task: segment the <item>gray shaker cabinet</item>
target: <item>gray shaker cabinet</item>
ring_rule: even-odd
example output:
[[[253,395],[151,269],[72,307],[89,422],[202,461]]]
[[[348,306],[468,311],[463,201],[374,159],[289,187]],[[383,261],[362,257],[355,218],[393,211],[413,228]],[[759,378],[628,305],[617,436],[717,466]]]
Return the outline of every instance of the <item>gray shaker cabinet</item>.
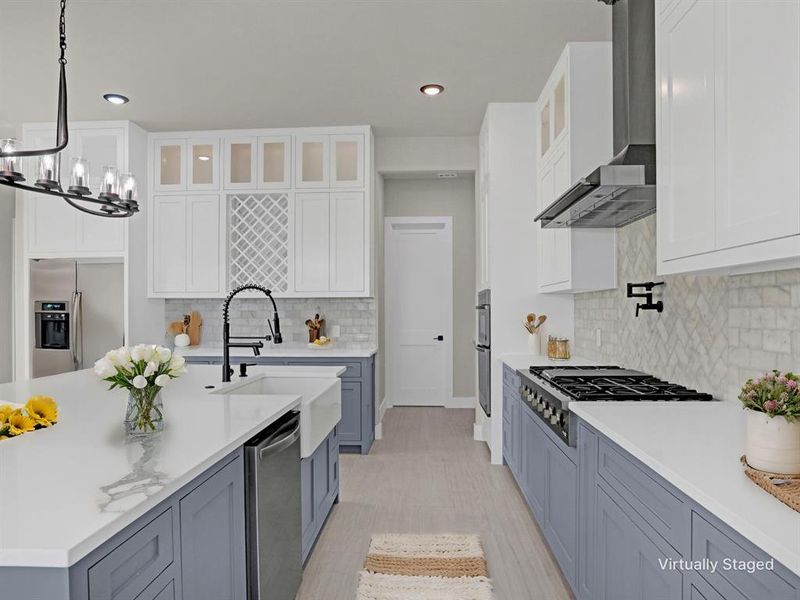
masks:
[[[301,504],[302,560],[306,561],[334,505],[338,501],[339,493],[339,439],[337,434],[338,425],[320,444],[311,456],[301,460]]]
[[[184,600],[246,600],[247,593],[246,586],[244,495],[244,479],[243,460],[239,457],[221,469],[180,500],[181,554]]]

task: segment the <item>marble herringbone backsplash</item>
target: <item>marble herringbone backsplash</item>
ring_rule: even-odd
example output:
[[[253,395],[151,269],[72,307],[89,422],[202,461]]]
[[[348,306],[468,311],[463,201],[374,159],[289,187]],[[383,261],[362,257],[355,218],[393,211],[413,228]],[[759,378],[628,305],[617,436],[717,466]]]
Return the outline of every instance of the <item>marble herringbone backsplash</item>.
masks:
[[[326,319],[326,334],[332,336],[332,327],[337,324],[342,330],[336,341],[340,343],[364,345],[375,345],[377,341],[377,310],[374,298],[343,298],[335,299],[277,299],[284,342],[307,342],[307,329],[304,322],[319,311]],[[195,310],[199,311],[203,318],[203,345],[222,346],[222,299],[186,300],[170,299],[166,301],[166,323],[182,319],[183,315]],[[233,300],[230,311],[231,331],[233,335],[263,335],[267,329],[267,320],[272,317],[272,306],[266,298],[238,298]]]
[[[742,384],[747,378],[771,369],[800,371],[800,269],[735,276],[667,276],[659,278],[656,274],[656,231],[654,215],[618,230],[618,289],[575,295],[575,355],[649,372],[659,377],[704,391],[725,399],[735,399]],[[662,289],[656,288],[656,299],[664,300],[664,313],[642,312],[638,318],[634,317],[636,300],[625,298],[626,282],[662,281],[667,283]],[[602,346],[596,346],[596,329],[601,329]]]

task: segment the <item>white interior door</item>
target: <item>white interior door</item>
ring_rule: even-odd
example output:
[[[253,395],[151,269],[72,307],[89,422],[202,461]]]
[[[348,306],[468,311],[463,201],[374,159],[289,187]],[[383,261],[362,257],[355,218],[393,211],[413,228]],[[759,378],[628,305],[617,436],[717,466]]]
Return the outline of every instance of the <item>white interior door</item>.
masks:
[[[385,334],[387,357],[387,392],[390,405],[443,406],[452,398],[453,265],[452,248],[452,217],[398,217],[385,219]]]

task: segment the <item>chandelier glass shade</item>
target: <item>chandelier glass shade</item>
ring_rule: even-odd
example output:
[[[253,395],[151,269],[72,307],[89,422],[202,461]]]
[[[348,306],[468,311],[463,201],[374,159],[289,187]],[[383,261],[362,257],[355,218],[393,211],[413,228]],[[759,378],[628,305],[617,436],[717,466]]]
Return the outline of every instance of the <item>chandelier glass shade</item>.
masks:
[[[83,158],[74,158],[70,166],[69,185],[65,192],[61,183],[61,153],[67,146],[69,139],[67,109],[66,60],[65,55],[66,45],[65,20],[66,0],[60,0],[59,38],[59,78],[56,135],[56,146],[45,149],[23,149],[15,138],[0,139],[0,184],[17,189],[60,197],[69,204],[80,211],[97,216],[117,218],[129,217],[139,212],[136,181],[133,174],[127,173],[121,176],[115,166],[103,166],[97,196],[92,195],[90,184],[90,164]],[[23,173],[22,159],[38,157],[37,177],[34,183],[28,183]]]

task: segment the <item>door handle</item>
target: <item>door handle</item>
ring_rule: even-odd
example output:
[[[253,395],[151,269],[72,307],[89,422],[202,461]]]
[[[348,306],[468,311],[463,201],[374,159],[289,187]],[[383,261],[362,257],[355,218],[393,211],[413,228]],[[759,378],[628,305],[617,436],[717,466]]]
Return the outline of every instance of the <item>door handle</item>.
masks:
[[[438,336],[433,338],[434,341],[444,341],[444,336],[442,335],[438,335]]]

